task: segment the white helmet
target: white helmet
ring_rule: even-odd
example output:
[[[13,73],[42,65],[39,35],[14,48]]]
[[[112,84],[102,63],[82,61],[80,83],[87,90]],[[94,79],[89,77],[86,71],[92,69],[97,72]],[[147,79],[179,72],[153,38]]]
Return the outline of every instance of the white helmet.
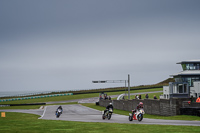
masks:
[[[112,103],[109,103],[109,105],[112,105]]]

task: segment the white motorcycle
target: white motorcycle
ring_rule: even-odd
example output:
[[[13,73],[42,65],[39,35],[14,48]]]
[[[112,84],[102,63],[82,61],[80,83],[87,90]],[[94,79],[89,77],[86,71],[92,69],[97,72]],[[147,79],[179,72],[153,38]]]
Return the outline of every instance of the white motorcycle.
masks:
[[[132,113],[129,113],[129,121],[135,120],[142,121],[143,117],[143,116],[145,113],[143,109],[142,108],[138,109],[135,113],[134,110],[132,110]],[[133,112],[134,112],[134,113],[133,113]]]

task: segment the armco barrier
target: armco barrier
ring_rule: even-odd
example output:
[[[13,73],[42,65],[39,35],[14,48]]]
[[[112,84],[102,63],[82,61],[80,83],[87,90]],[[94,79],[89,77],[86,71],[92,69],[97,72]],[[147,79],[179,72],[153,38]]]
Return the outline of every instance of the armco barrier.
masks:
[[[31,103],[27,104],[1,104],[0,107],[14,106],[23,106],[36,105],[46,105],[46,103]]]
[[[40,98],[51,97],[62,96],[73,95],[73,93],[66,93],[64,94],[60,94],[46,95],[41,96],[27,97],[19,98],[5,99],[0,99],[0,102],[12,101],[21,100],[33,99]]]

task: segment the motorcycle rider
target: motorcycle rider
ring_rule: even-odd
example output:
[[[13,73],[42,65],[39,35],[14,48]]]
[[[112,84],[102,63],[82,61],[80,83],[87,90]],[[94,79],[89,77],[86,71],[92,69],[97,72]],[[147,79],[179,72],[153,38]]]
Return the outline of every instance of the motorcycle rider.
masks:
[[[112,103],[109,103],[109,104],[104,111],[104,115],[106,112],[107,111],[111,108],[113,111],[113,107]]]
[[[57,108],[56,113],[57,115],[58,110],[61,109],[61,115],[63,110],[63,109],[61,105]]]
[[[143,104],[144,103],[140,102],[139,103],[136,108],[136,109],[133,110],[132,115],[134,116],[136,111],[141,108],[143,108]]]
[[[137,109],[143,108],[143,104],[144,103],[140,102],[137,107]]]

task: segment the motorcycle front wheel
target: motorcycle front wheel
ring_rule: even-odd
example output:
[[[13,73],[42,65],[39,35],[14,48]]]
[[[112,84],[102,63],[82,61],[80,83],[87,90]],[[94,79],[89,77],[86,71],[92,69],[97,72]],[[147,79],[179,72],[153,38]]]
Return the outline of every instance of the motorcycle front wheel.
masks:
[[[143,114],[138,114],[137,118],[139,122],[142,121],[143,117]]]
[[[112,119],[111,118],[111,114],[108,114],[108,120]]]
[[[57,114],[56,117],[59,118],[60,114]]]

